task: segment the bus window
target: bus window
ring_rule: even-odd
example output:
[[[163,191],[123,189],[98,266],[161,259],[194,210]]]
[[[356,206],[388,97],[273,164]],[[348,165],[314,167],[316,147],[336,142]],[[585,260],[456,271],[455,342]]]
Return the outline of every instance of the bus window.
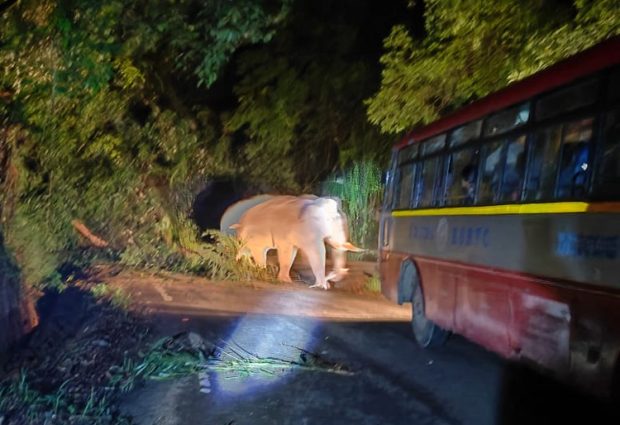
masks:
[[[595,102],[598,93],[599,79],[592,79],[587,81],[561,90],[550,94],[539,100],[536,106],[536,120],[542,120],[548,118],[577,109],[581,107],[589,105]]]
[[[525,199],[529,201],[546,200],[552,198],[555,182],[558,154],[560,149],[562,133],[562,125],[557,125],[541,130],[533,135],[533,139],[530,144],[530,151],[528,169],[528,175],[525,190]]]
[[[421,164],[422,169],[419,178],[417,179],[416,196],[416,206],[425,207],[432,206],[434,197],[435,187],[435,178],[438,173],[438,168],[440,168],[440,162],[441,157],[436,157],[424,160]]]
[[[509,142],[507,149],[505,165],[502,180],[500,198],[500,202],[508,202],[520,200],[524,174],[525,170],[525,158],[526,135],[522,135],[514,140]]]
[[[446,179],[446,205],[472,205],[475,199],[479,150],[475,148],[465,149],[452,153],[449,157],[448,173]]]
[[[404,148],[399,152],[398,157],[398,163],[401,164],[410,160],[414,160],[417,156],[419,144],[415,143],[411,145]]]
[[[406,209],[411,207],[411,202],[413,183],[414,167],[413,163],[400,168],[399,177],[397,185],[396,194],[396,209]]]
[[[429,155],[436,152],[440,151],[445,145],[446,134],[444,134],[431,138],[423,142],[421,152],[424,155]]]
[[[503,133],[525,124],[529,120],[530,103],[528,102],[508,109],[493,115],[488,118],[485,123],[484,136],[491,136]]]
[[[592,130],[593,118],[586,119],[567,124],[565,124],[563,141],[560,159],[560,168],[556,194],[558,198],[574,198],[584,196],[586,191],[587,178],[590,172],[589,155],[590,157],[590,143],[592,136]]]
[[[482,124],[482,120],[478,120],[462,126],[452,131],[449,143],[451,147],[456,147],[464,144],[470,141],[477,139],[480,135]]]
[[[597,197],[605,199],[620,199],[620,108],[608,113],[606,117],[603,144],[594,190]]]
[[[392,205],[392,198],[394,191],[393,173],[393,168],[392,167],[385,173],[384,186],[384,195],[383,204],[384,208],[391,209]]]
[[[503,143],[499,142],[494,142],[484,146],[483,155],[480,184],[477,201],[482,204],[487,203],[493,203],[497,198],[499,187],[501,171],[501,159]]]

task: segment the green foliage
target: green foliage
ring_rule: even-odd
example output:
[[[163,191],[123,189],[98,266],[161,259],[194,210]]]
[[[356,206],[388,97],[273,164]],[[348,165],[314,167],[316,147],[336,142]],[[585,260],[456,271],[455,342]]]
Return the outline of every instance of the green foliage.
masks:
[[[378,293],[382,292],[381,291],[381,282],[380,278],[376,275],[371,275],[373,276],[368,277],[365,283],[365,289],[371,292]]]
[[[354,242],[366,248],[376,249],[378,237],[378,223],[376,214],[379,210],[383,190],[381,180],[381,170],[374,162],[364,162],[355,164],[341,175],[333,176],[324,183],[323,190],[325,194],[338,197],[342,200],[342,207],[348,218],[351,238]]]
[[[63,285],[56,268],[61,264],[64,250],[74,241],[73,232],[58,227],[41,211],[29,205],[21,205],[7,226],[6,241],[21,268],[21,274],[25,282],[33,286],[44,286],[62,289]]]
[[[291,13],[289,21],[270,43],[260,48],[242,53],[237,62],[240,80],[233,88],[240,104],[225,123],[225,137],[242,136],[245,141],[241,157],[236,163],[247,175],[265,181],[271,186],[282,191],[294,192],[305,191],[315,186],[337,168],[349,165],[354,161],[367,159],[384,162],[389,152],[387,140],[379,134],[376,128],[367,123],[362,102],[369,94],[375,79],[375,69],[354,53],[361,48],[355,14],[346,23],[336,18],[327,21],[306,3],[300,3]],[[324,3],[315,8],[326,7]]]
[[[126,357],[121,366],[112,369],[111,384],[118,387],[122,392],[127,392],[133,389],[136,383],[141,379],[162,380],[172,379],[191,375],[201,370],[205,360],[205,356],[201,350],[179,346],[173,338],[165,337],[155,342],[141,359],[135,361]]]
[[[231,55],[241,46],[269,41],[287,12],[289,0],[271,2],[268,7],[253,0],[230,2],[226,0],[201,3],[192,0],[133,2],[93,0],[79,1],[45,0],[18,2],[0,16],[0,91],[11,94],[0,102],[0,114],[5,130],[0,135],[18,172],[16,182],[2,201],[15,203],[15,208],[5,210],[7,243],[22,266],[25,279],[32,284],[60,282],[55,269],[82,249],[83,242],[71,227],[71,220],[80,219],[91,231],[106,240],[125,264],[165,267],[182,270],[201,270],[205,262],[193,253],[198,243],[198,231],[189,221],[190,205],[178,202],[176,191],[194,197],[198,191],[192,181],[230,168],[213,147],[218,137],[218,119],[200,120],[211,113],[203,104],[195,107],[176,92],[174,81],[192,81],[192,85],[212,84]]]
[[[216,231],[209,231],[205,234],[213,239],[214,243],[209,245],[205,245],[201,251],[201,255],[207,266],[209,278],[220,280],[234,280],[243,281],[256,280],[276,282],[276,271],[272,268],[259,268],[252,260],[245,256],[237,259],[238,254],[242,246],[238,239],[234,237],[226,235]]]
[[[68,381],[64,382],[58,389],[51,393],[43,394],[30,386],[26,371],[22,370],[16,380],[3,382],[0,386],[0,412],[11,412],[11,419],[19,421],[25,425],[46,423],[53,424],[67,423],[70,419],[72,423],[77,420],[94,425],[111,423],[111,409],[109,403],[109,399],[106,395],[96,394],[94,389],[91,389],[90,395],[84,405],[76,405],[71,403],[67,388]],[[128,423],[124,418],[116,418],[114,423],[121,425]]]
[[[44,0],[16,2],[0,16],[0,143],[8,147],[9,163],[17,172],[2,199],[8,246],[23,267],[25,280],[32,284],[62,285],[56,268],[67,261],[85,262],[96,255],[70,225],[78,219],[110,246],[99,254],[128,265],[203,273],[218,277],[248,279],[268,272],[254,270],[251,264],[235,267],[232,241],[217,238],[217,253],[200,242],[197,229],[189,220],[191,201],[210,175],[242,176],[265,188],[287,192],[310,191],[335,170],[362,160],[386,163],[388,141],[366,119],[363,103],[377,84],[377,65],[365,56],[369,38],[361,29],[369,15],[368,4],[281,0],[197,1]],[[237,71],[237,80],[215,84],[224,67]]]
[[[104,283],[100,283],[93,286],[90,290],[93,295],[97,298],[102,298],[110,301],[113,306],[118,308],[122,310],[127,310],[131,302],[130,296],[121,288],[111,288],[108,284]]]
[[[414,39],[403,25],[394,26],[384,43],[385,52],[381,59],[383,66],[381,89],[367,101],[368,115],[371,122],[380,126],[383,132],[397,133],[421,123],[427,123],[458,106],[496,90],[513,81],[524,77],[615,34],[620,34],[620,7],[617,1],[609,0],[584,1],[575,0],[571,3],[555,0],[541,0],[525,4],[517,0],[488,0],[460,1],[427,0],[425,4],[425,37],[421,40]]]

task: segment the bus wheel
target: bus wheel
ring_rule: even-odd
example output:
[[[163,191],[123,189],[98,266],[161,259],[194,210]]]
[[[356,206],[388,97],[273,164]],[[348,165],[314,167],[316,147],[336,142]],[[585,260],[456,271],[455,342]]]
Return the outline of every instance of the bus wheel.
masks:
[[[426,317],[425,312],[424,298],[421,287],[418,283],[415,287],[412,299],[412,326],[414,335],[417,342],[421,347],[426,348],[438,347],[444,344],[447,339],[449,332],[441,328]]]

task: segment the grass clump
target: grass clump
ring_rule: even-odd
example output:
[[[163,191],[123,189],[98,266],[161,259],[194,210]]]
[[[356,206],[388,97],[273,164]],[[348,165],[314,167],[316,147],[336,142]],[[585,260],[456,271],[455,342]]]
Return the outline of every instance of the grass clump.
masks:
[[[365,289],[369,291],[374,293],[378,293],[381,292],[381,282],[379,277],[375,275],[371,275],[373,276],[368,277],[365,283]]]
[[[204,340],[199,335],[190,332],[163,338],[155,342],[147,353],[138,361],[126,360],[123,365],[112,370],[112,383],[117,386],[123,391],[130,391],[139,379],[156,380],[164,380],[173,379],[190,375],[200,372],[209,372],[220,373],[224,379],[235,379],[258,375],[266,377],[271,377],[294,370],[299,370],[334,373],[342,375],[351,375],[352,373],[340,364],[327,362],[316,354],[295,347],[291,347],[300,354],[297,359],[283,359],[272,357],[259,357],[249,352],[235,343],[231,343],[221,347]]]
[[[201,254],[206,266],[208,277],[212,279],[225,280],[238,280],[242,281],[253,280],[259,280],[272,282],[276,282],[276,272],[272,267],[262,268],[256,265],[250,258],[243,256],[237,260],[237,256],[242,247],[242,243],[236,238],[222,233],[218,231],[208,231],[204,234],[213,240],[213,244],[206,244],[202,247]]]
[[[45,394],[35,389],[30,385],[26,371],[22,370],[17,378],[12,381],[5,381],[0,387],[0,423],[8,425],[17,424],[22,425],[47,424],[51,425],[62,424],[116,425],[129,424],[127,420],[112,413],[108,391],[98,391],[92,388],[85,402],[81,404],[75,403],[68,393],[69,381],[65,381],[59,388],[52,392]]]
[[[177,378],[190,375],[199,371],[208,354],[202,349],[198,347],[192,347],[191,343],[180,339],[187,334],[180,334],[175,336],[162,338],[154,343],[148,351],[138,361],[126,358],[121,366],[111,368],[110,372],[112,376],[111,383],[124,392],[130,391],[140,379],[163,380]]]
[[[99,283],[90,288],[91,293],[97,298],[102,298],[108,300],[113,306],[118,308],[122,310],[127,310],[129,307],[131,302],[131,298],[129,294],[121,288],[113,288],[105,283]]]
[[[333,176],[324,183],[322,190],[326,195],[338,197],[342,200],[342,206],[344,211],[348,216],[350,236],[353,242],[365,248],[375,248],[378,240],[378,223],[376,213],[379,210],[383,188],[381,180],[381,169],[373,162],[368,161],[354,164],[353,167],[341,174]]]

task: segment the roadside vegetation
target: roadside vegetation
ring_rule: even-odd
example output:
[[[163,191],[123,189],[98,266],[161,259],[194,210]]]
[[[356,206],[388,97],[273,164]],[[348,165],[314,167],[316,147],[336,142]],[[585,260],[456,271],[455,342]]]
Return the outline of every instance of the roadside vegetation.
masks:
[[[322,190],[326,195],[335,196],[342,200],[342,207],[347,216],[351,240],[359,246],[371,251],[371,258],[374,251],[376,254],[378,235],[378,222],[377,215],[379,211],[383,188],[381,168],[375,162],[365,161],[367,162],[356,163],[350,168],[327,179],[323,185]],[[349,253],[349,258],[354,258],[356,253]],[[367,252],[361,255],[368,256]]]
[[[0,226],[9,252],[20,268],[22,281],[33,288],[58,287],[63,281],[62,265],[72,264],[84,266],[93,261],[113,261],[130,266],[198,273],[219,278],[242,279],[256,272],[245,266],[238,272],[228,253],[233,242],[219,236],[215,245],[206,246],[191,217],[192,202],[213,176],[228,176],[251,182],[258,190],[284,193],[325,192],[340,196],[351,221],[352,239],[370,250],[376,245],[376,215],[381,194],[380,176],[386,166],[392,141],[403,132],[619,32],[620,12],[612,0],[582,1],[546,0],[527,7],[517,0],[459,3],[430,0],[398,3],[388,9],[378,2],[281,0],[266,3],[249,0],[199,3],[189,0],[171,3],[166,1],[10,1],[3,2],[0,17]]]

